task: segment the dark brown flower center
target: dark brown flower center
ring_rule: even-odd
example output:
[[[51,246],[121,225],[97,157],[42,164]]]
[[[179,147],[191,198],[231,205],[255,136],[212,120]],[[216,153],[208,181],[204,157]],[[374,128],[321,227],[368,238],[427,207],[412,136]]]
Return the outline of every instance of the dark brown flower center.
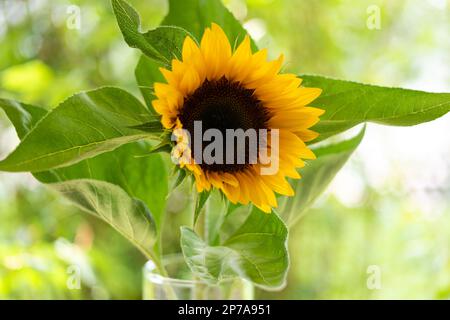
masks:
[[[244,88],[237,82],[231,82],[224,77],[216,81],[210,81],[206,80],[201,86],[185,99],[180,116],[179,117],[184,129],[188,130],[191,137],[191,141],[190,145],[194,159],[205,171],[222,172],[235,172],[244,170],[250,162],[252,156],[251,151],[249,137],[245,138],[245,145],[239,145],[237,138],[227,136],[227,129],[241,129],[246,132],[249,129],[254,129],[259,139],[259,134],[258,129],[267,129],[267,122],[270,117],[268,111],[257,98],[253,95],[254,90]],[[234,143],[234,162],[230,165],[224,158],[223,163],[216,163],[208,164],[198,159],[198,155],[194,151],[196,147],[195,144],[198,140],[194,139],[194,135],[199,133],[194,131],[194,121],[201,121],[202,128],[201,136],[207,129],[216,129],[221,132],[223,139],[223,145],[222,154],[226,156],[227,146]],[[204,149],[210,142],[205,142],[202,138],[201,145],[202,155]],[[238,155],[242,160],[242,153],[245,153],[245,163],[238,163]]]

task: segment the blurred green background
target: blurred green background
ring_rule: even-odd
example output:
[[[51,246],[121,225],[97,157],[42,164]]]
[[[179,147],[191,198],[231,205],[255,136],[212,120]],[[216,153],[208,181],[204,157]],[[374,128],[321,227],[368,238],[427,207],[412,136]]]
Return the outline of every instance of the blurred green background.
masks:
[[[280,292],[258,292],[257,297],[272,299],[393,299],[450,298],[450,119],[449,114],[436,121],[411,128],[395,128],[370,125],[361,146],[315,206],[290,233],[291,264],[287,288]],[[433,91],[450,91],[450,39],[448,35],[450,16],[450,1],[442,0],[355,1],[345,0],[308,1],[304,0],[226,0],[225,4],[243,24],[261,47],[269,47],[272,57],[282,52],[286,54],[285,69],[301,73],[314,73],[369,83]],[[57,195],[39,184],[28,174],[0,174],[0,299],[42,298],[47,299],[138,299],[141,295],[141,269],[145,260],[134,248],[107,226],[70,206]],[[121,86],[139,95],[134,80],[134,70],[139,54],[123,42],[108,1],[2,0],[0,4],[0,96],[52,108],[75,92],[106,85]],[[130,1],[142,15],[145,29],[157,26],[169,8],[164,0]],[[0,111],[0,159],[12,150],[19,141],[4,114]],[[380,272],[380,287],[367,286],[374,269]],[[374,15],[380,10],[380,28],[371,28]],[[80,274],[81,282],[74,281]],[[78,29],[76,16],[80,17]]]

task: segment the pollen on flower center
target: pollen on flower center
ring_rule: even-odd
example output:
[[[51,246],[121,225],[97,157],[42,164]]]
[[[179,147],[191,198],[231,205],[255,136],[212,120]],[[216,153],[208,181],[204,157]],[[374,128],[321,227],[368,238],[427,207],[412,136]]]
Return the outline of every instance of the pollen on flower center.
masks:
[[[225,154],[225,148],[227,144],[232,142],[226,140],[226,129],[242,129],[245,131],[249,129],[266,129],[270,115],[261,102],[253,94],[254,90],[244,88],[237,82],[231,82],[223,77],[216,81],[210,81],[206,80],[198,89],[184,99],[184,103],[179,117],[184,129],[188,130],[191,136],[194,137],[194,121],[201,121],[202,125],[202,133],[209,129],[218,129],[224,138],[224,147],[223,154]],[[239,148],[234,148],[234,164],[218,163],[211,164],[201,163],[202,170],[216,172],[236,172],[244,170],[248,165],[250,157],[248,143],[246,143],[245,150],[245,163],[241,164],[237,163]],[[192,139],[190,148],[194,150],[194,139]],[[202,142],[201,151],[205,147],[205,143]]]

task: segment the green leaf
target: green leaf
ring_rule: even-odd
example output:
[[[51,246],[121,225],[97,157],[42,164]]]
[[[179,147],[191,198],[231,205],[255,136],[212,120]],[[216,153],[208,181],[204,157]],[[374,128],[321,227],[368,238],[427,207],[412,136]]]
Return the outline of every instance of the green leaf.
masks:
[[[147,207],[142,201],[132,198],[124,191],[120,188],[107,182],[85,179],[68,181],[63,183],[50,184],[53,188],[60,192],[73,203],[83,210],[107,222],[148,256],[153,255],[151,250],[156,240],[156,230],[155,223]]]
[[[346,130],[358,124],[365,122],[371,122],[388,125],[403,126],[414,125],[433,120],[445,114],[450,111],[450,93],[433,93],[397,88],[392,88],[369,85],[317,76],[304,75],[300,76],[303,80],[303,85],[307,87],[318,87],[323,89],[322,95],[310,104],[326,111],[318,124],[312,128],[321,134],[316,142]]]
[[[152,120],[147,110],[135,97],[120,89],[107,87],[82,93],[72,96],[50,112],[26,135],[17,149],[4,160],[0,162],[0,170],[15,172],[24,171],[37,172],[71,165],[85,159],[93,157],[101,153],[113,150],[121,145],[149,137],[149,134],[136,129],[130,128]]]
[[[140,33],[140,19],[138,13],[126,1],[120,0],[112,0],[112,6],[120,29],[127,44],[131,47],[139,49],[148,57],[168,66],[173,58],[181,56],[181,50],[184,39],[190,34],[187,31],[179,27],[171,26],[162,26],[144,33]]]
[[[92,179],[105,181],[117,185],[127,192],[129,196],[144,201],[152,213],[158,230],[160,230],[165,211],[166,198],[168,193],[168,175],[165,163],[159,155],[152,155],[142,159],[135,157],[151,149],[150,144],[142,141],[121,146],[112,152],[105,153],[93,158],[84,160],[74,165],[63,168],[33,174],[41,183],[53,183],[79,179]],[[10,100],[0,100],[0,104],[15,127],[20,139],[25,135],[48,113],[45,109]]]
[[[238,277],[249,280],[258,286],[268,289],[278,288],[284,285],[289,262],[286,245],[287,229],[283,222],[275,213],[267,214],[257,209],[253,209],[243,224],[233,233],[216,246],[209,245],[204,241],[193,231],[186,227],[181,227],[181,247],[186,261],[192,272],[203,280],[212,283],[217,283],[227,279]],[[232,213],[228,218],[233,218]]]
[[[228,9],[224,6],[220,0],[182,0],[169,0],[169,12],[163,21],[161,25],[175,25],[183,28],[191,32],[199,41],[201,38],[206,27],[210,27],[212,22],[213,22],[221,26],[231,42],[232,46],[236,43],[242,41],[244,37],[247,33],[240,23],[236,19]],[[252,42],[253,49],[256,49],[256,45]]]
[[[27,104],[18,102],[12,100],[0,99],[0,106],[5,112],[8,117],[14,125],[17,133],[21,140],[35,125],[38,121],[46,115],[48,111],[42,108]]]
[[[305,167],[299,170],[302,178],[298,180],[292,180],[291,183],[295,192],[294,197],[285,197],[280,200],[280,207],[279,211],[280,215],[287,224],[291,226],[297,222],[300,218],[322,193],[338,172],[342,168],[361,141],[364,135],[365,127],[354,137],[348,140],[342,141],[338,143],[313,149],[317,159],[307,163]]]

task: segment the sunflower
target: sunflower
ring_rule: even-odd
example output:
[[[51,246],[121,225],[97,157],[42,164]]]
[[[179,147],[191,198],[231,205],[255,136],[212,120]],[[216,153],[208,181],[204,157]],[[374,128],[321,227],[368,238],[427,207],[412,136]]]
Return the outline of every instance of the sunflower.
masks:
[[[192,156],[193,143],[187,142],[178,134],[178,143],[186,147],[175,156],[186,159],[178,164],[193,173],[198,192],[208,191],[213,187],[220,189],[232,203],[247,204],[251,202],[266,213],[278,205],[275,193],[291,196],[295,193],[286,178],[300,179],[297,169],[305,165],[303,160],[316,158],[313,153],[304,143],[314,139],[319,135],[308,129],[318,122],[323,110],[306,106],[321,94],[321,89],[301,87],[301,79],[293,74],[279,74],[283,59],[283,55],[273,61],[267,61],[267,49],[252,53],[250,39],[247,35],[234,52],[225,33],[218,25],[213,23],[211,27],[205,30],[199,46],[189,36],[184,40],[181,60],[176,59],[172,60],[171,69],[159,68],[167,83],[154,83],[154,93],[156,97],[152,104],[156,112],[160,114],[163,126],[172,132],[182,128],[193,134],[195,121],[202,121],[202,130],[216,128],[225,134],[225,129],[266,129],[268,133],[266,152],[271,155],[273,142],[270,133],[277,129],[278,149],[278,170],[271,174],[261,174],[261,170],[267,165],[258,159],[250,163],[247,147],[244,151],[246,161],[242,163],[202,163]],[[240,156],[236,148],[234,158]]]

